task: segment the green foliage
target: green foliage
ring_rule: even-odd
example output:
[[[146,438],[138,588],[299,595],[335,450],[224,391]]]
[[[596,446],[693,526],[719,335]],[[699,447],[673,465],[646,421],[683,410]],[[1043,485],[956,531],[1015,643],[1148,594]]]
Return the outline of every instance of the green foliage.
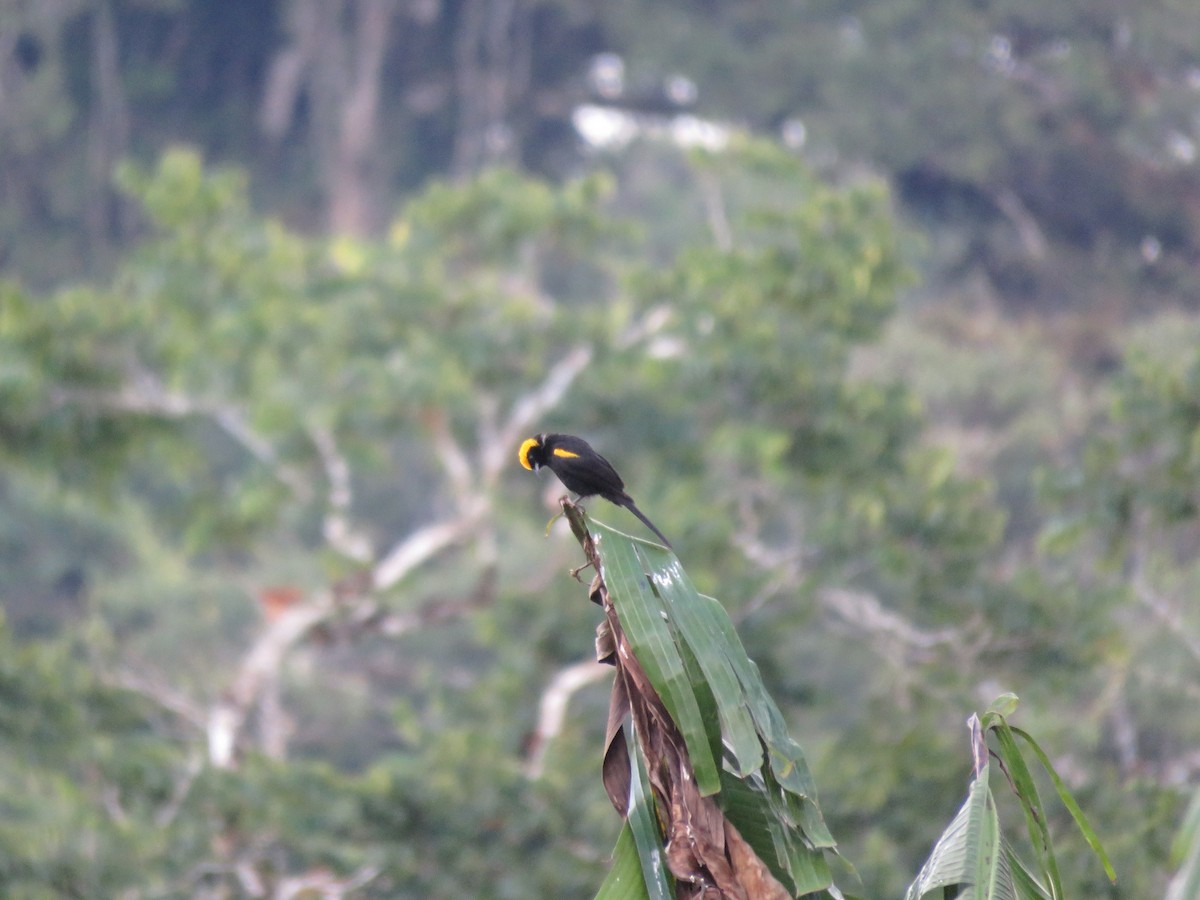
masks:
[[[0,789],[3,825],[0,829],[0,882],[10,896],[110,896],[139,876],[139,867],[167,849],[171,843],[156,825],[155,815],[172,803],[173,780],[184,770],[185,752],[166,722],[144,700],[105,683],[75,646],[17,645],[7,631],[0,634]],[[147,887],[157,879],[154,873],[146,872]]]
[[[1019,891],[1014,873],[1014,858],[1002,839],[1000,826],[988,780],[989,767],[986,761],[972,783],[968,798],[935,846],[928,860],[906,895],[906,900],[919,900],[924,897],[940,898],[947,896],[979,898],[1030,898],[1041,900],[1048,897],[1035,882],[1030,882],[1029,889]]]
[[[1194,520],[1200,512],[1193,488],[1200,476],[1200,353],[1164,357],[1147,349],[1134,349],[1127,358],[1121,378],[1114,385],[1110,428],[1089,446],[1089,483],[1096,486],[1099,517],[1111,524],[1113,539],[1124,537],[1140,516],[1147,515],[1156,523],[1171,526]]]
[[[679,560],[667,549],[641,545],[605,525],[579,523],[580,528],[592,534],[605,586],[630,648],[686,744],[688,762],[701,796],[715,796],[725,815],[780,882],[796,897],[824,891],[833,886],[825,854],[836,846],[822,819],[814,782],[801,748],[788,734],[781,715],[719,602],[696,592]],[[644,871],[649,861],[662,856],[659,843],[649,847],[637,843]],[[642,768],[664,766],[660,760],[648,759],[631,764],[635,783]],[[687,802],[671,798],[672,814],[677,803]],[[641,741],[653,743],[652,737],[639,735]],[[630,755],[640,759],[642,748]]]
[[[641,755],[637,751],[634,737],[631,733],[627,738],[630,759],[631,773],[628,813],[613,853],[611,865],[595,900],[668,900],[673,894],[673,880],[663,860],[657,808]]]
[[[1042,801],[1016,739],[1020,736],[1054,782],[1055,790],[1105,869],[1108,878],[1115,883],[1116,874],[1080,808],[1038,744],[1025,732],[1008,725],[1007,719],[1016,709],[1017,698],[1009,693],[994,700],[982,720],[972,715],[970,722],[975,771],[967,801],[936,844],[926,864],[906,894],[906,900],[920,900],[925,897],[1018,898],[1049,900],[1065,896]],[[1037,862],[1036,872],[1029,871],[1004,836],[989,780],[990,766],[989,755],[994,755],[1022,809]],[[998,749],[989,750],[988,737],[994,737]]]
[[[58,611],[36,627],[41,640],[13,650],[12,695],[46,712],[40,723],[11,704],[5,775],[53,799],[15,810],[39,830],[6,834],[4,871],[33,896],[50,883],[105,897],[136,888],[170,897],[236,885],[239,864],[273,886],[320,871],[342,881],[364,878],[363,896],[584,896],[600,885],[616,826],[597,782],[603,701],[592,689],[575,695],[536,780],[525,775],[540,693],[561,668],[589,653],[591,610],[561,584],[566,542],[542,540],[545,511],[509,443],[543,428],[583,432],[617,464],[638,502],[675,540],[696,590],[723,595],[759,675],[694,651],[681,658],[684,677],[715,685],[695,728],[711,746],[706,786],[729,790],[724,751],[710,741],[713,720],[730,733],[733,770],[773,772],[734,804],[756,809],[804,773],[772,764],[799,753],[783,734],[801,733],[839,849],[859,866],[867,896],[895,896],[911,878],[960,792],[944,717],[970,704],[982,683],[1009,683],[1077,760],[1072,791],[1111,819],[1131,813],[1110,795],[1119,776],[1110,724],[1127,699],[1168,760],[1197,738],[1185,712],[1188,615],[1168,634],[1129,626],[1128,588],[1092,566],[1085,549],[1102,528],[1085,513],[1079,556],[1035,554],[1033,532],[1081,507],[1037,508],[1029,469],[1057,453],[1075,471],[1086,425],[1105,405],[1092,395],[1078,417],[1063,416],[1046,356],[944,350],[943,336],[890,331],[897,291],[908,282],[888,195],[875,178],[831,185],[776,148],[744,141],[721,157],[645,155],[642,166],[554,187],[506,170],[432,188],[405,204],[382,239],[309,238],[251,210],[245,175],[206,168],[194,151],[174,149],[153,166],[123,168],[119,181],[144,210],[150,230],[109,281],[38,294],[8,283],[0,302],[0,515],[5,605]],[[230,771],[207,766],[206,721],[236,682],[267,623],[262,597],[277,584],[308,600],[335,595],[326,619],[289,649],[276,674],[286,720],[283,758],[269,758],[262,709],[251,710]],[[1147,452],[1148,468],[1105,468],[1102,453],[1086,456],[1088,478],[1127,474],[1144,510],[1187,473],[1186,378],[1150,376],[1148,362],[1098,439]],[[1153,894],[1166,864],[1138,845],[1160,846],[1178,811],[1171,790],[1147,781],[1138,797],[1142,825],[1109,848],[1131,891]],[[694,220],[674,231],[618,219],[612,210],[646,211],[658,164],[689,189],[703,183],[729,231],[718,247]],[[946,445],[947,424],[968,407],[997,431],[1012,423],[1000,472]],[[399,547],[420,560],[360,598],[344,589]],[[1161,554],[1153,584],[1183,593],[1196,582],[1181,553]],[[406,541],[469,522],[423,557]],[[78,568],[87,586],[60,603],[54,580]],[[777,716],[730,698],[770,690]],[[937,350],[938,374],[912,378],[912,361]],[[1096,882],[1063,855],[1062,885]],[[1190,520],[1162,518],[1174,541],[1182,541]],[[61,739],[43,755],[44,727],[59,720]],[[87,831],[94,849],[83,859],[71,823]],[[999,348],[1025,347],[1021,334],[1003,334]],[[706,629],[686,615],[666,627]],[[147,697],[110,687],[148,684]]]
[[[1043,806],[1028,766],[1015,740],[1020,737],[1051,778],[1059,798],[1102,863],[1110,880],[1115,881],[1116,875],[1093,830],[1064,783],[1055,771],[1048,757],[1030,735],[1009,725],[1006,719],[1016,708],[1016,696],[1006,695],[993,702],[980,724],[985,735],[994,733],[999,746],[998,757],[1010,779],[1022,808],[1029,831],[1030,840],[1038,860],[1039,870],[1048,883],[1053,897],[1063,896],[1063,889]]]
[[[0,778],[4,825],[0,830],[0,880],[9,896],[115,896],[131,890],[183,897],[207,889],[237,890],[245,865],[269,886],[290,874],[324,867],[340,874],[366,868],[375,873],[360,895],[376,897],[447,897],[468,884],[504,898],[543,892],[577,896],[600,879],[597,863],[578,860],[564,868],[534,864],[508,872],[511,853],[533,850],[551,840],[570,840],[576,825],[571,796],[552,787],[533,785],[478,732],[451,729],[415,752],[380,757],[363,773],[338,772],[322,761],[250,759],[238,772],[215,772],[196,759],[187,728],[143,697],[105,684],[90,661],[62,647],[36,643],[17,645],[4,633],[0,667]]]
[[[578,693],[537,783],[519,775],[540,689],[589,648],[590,610],[553,587],[567,551],[542,539],[543,508],[512,463],[505,425],[568,361],[588,358],[529,426],[583,431],[619,465],[640,505],[676,540],[697,588],[728,598],[741,636],[820,778],[826,816],[873,897],[901,894],[961,792],[949,719],[995,685],[1016,690],[1123,874],[1111,890],[1073,828],[1055,828],[1065,894],[1161,897],[1173,869],[1187,897],[1188,857],[1169,859],[1198,745],[1197,407],[1195,48],[1200,30],[1196,4],[983,3],[525,4],[478,59],[470,51],[477,20],[452,3],[391,20],[378,81],[352,76],[354,11],[294,0],[229,6],[160,0],[91,4],[69,1],[0,9],[0,265],[0,508],[0,597],[16,638],[4,638],[10,690],[30,707],[6,707],[4,894],[190,896],[243,889],[234,870],[244,859],[275,888],[286,875],[380,873],[360,890],[382,896],[586,896],[600,879],[613,826],[594,778],[601,700]],[[205,757],[204,716],[230,688],[262,628],[263,589],[279,584],[316,597],[466,509],[479,520],[361,607],[343,606],[288,655],[280,674],[288,760],[259,758],[257,720],[248,723],[241,771],[187,775]],[[569,122],[590,57],[601,47],[625,60],[625,104],[659,130],[618,153],[579,154]],[[697,116],[737,123],[725,151],[681,153],[665,141],[661,80],[677,71],[698,85]],[[322,238],[341,174],[365,175],[375,189],[376,236]],[[555,185],[502,168],[470,176],[459,151],[481,127],[501,153],[541,171],[593,173]],[[333,94],[350,83],[379,98],[372,130]],[[507,99],[479,123],[469,107],[485,80]],[[784,132],[820,175],[756,135]],[[304,44],[305,13],[327,15],[319,42]],[[366,154],[336,167],[347,138],[366,136]],[[897,214],[922,228],[922,246],[895,231]],[[129,681],[158,688],[154,701],[111,687]],[[273,76],[295,71],[295,96],[279,98]],[[249,170],[204,166],[203,154]]]
[[[696,83],[702,114],[774,130],[802,123],[804,151],[822,164],[842,169],[868,164],[884,172],[900,189],[901,203],[932,237],[927,258],[935,291],[950,307],[980,286],[1013,308],[1051,312],[1068,307],[1094,311],[1098,303],[1115,302],[1126,310],[1193,294],[1185,263],[1159,258],[1146,266],[1141,243],[1151,234],[1161,249],[1196,244],[1183,197],[1194,196],[1193,141],[1183,110],[1191,85],[1186,51],[1200,32],[1200,16],[1171,2],[1146,3],[1134,14],[1084,3],[1057,4],[1053,9],[1023,0],[980,4],[877,2],[760,3],[748,7],[648,1],[604,10],[602,16],[627,62],[627,80],[636,95],[669,73],[682,72]]]
[[[1179,867],[1171,882],[1165,900],[1182,900],[1200,891],[1200,791],[1194,793],[1189,804],[1172,850],[1172,861]]]

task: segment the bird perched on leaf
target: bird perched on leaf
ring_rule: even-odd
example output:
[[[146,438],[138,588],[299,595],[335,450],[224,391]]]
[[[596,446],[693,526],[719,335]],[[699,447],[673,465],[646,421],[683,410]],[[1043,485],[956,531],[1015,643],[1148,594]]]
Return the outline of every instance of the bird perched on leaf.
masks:
[[[542,433],[528,439],[521,444],[518,455],[519,461],[524,468],[536,472],[543,467],[549,468],[567,488],[581,498],[597,495],[616,505],[625,507],[646,525],[667,547],[671,547],[670,542],[654,524],[640,511],[629,494],[625,492],[623,481],[612,465],[583,439],[576,436],[554,433]]]

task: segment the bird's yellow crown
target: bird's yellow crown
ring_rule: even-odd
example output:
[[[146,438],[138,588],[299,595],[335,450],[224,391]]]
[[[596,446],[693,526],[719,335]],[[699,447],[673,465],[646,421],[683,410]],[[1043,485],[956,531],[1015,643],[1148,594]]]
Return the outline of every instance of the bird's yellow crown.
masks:
[[[530,451],[539,445],[539,439],[536,437],[526,439],[521,445],[518,454],[518,458],[521,465],[528,470],[533,471],[533,467],[529,460],[529,455]]]

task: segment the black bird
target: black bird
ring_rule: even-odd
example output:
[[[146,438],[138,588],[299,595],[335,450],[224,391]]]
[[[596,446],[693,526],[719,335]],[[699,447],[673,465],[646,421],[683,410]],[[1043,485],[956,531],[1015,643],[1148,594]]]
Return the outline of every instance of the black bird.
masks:
[[[523,441],[517,456],[522,466],[535,473],[543,466],[549,468],[567,488],[581,498],[598,495],[612,503],[626,508],[638,518],[670,548],[671,544],[658,528],[639,510],[630,495],[625,492],[623,481],[612,465],[583,439],[576,436],[554,433],[542,433]]]

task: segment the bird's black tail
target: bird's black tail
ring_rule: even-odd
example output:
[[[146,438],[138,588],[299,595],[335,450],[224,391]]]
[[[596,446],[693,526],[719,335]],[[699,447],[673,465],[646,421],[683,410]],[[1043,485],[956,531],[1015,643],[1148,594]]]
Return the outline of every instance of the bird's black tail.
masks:
[[[626,497],[623,505],[648,527],[668,548],[673,550],[671,543],[655,525],[650,521],[648,517],[639,510],[631,498]]]

